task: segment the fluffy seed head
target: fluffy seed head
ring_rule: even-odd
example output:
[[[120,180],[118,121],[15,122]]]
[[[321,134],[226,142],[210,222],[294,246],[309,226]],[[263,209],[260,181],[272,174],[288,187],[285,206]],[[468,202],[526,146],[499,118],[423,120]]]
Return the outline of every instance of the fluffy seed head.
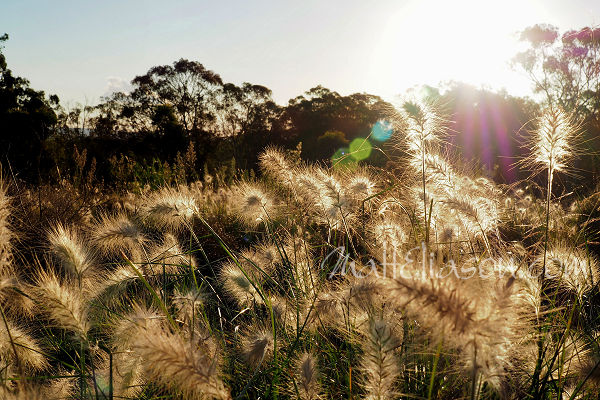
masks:
[[[30,369],[40,370],[47,367],[47,360],[42,354],[42,349],[37,340],[30,335],[21,328],[14,325],[8,321],[8,332],[7,327],[4,323],[0,323],[0,358],[6,360],[15,364],[14,355],[14,350],[16,350],[17,356],[21,364]],[[11,338],[14,346],[11,343]]]
[[[164,314],[160,314],[155,308],[149,308],[144,305],[134,303],[132,311],[121,318],[115,318],[113,325],[113,330],[112,341],[114,346],[119,349],[128,349],[136,338],[147,331],[157,329],[161,329],[164,323]]]
[[[496,388],[500,388],[507,371],[513,366],[513,359],[522,353],[524,340],[533,338],[523,324],[522,311],[522,298],[514,290],[514,279],[484,281],[478,279],[469,281],[437,278],[423,279],[416,275],[412,279],[398,278],[388,282],[392,295],[389,299],[400,307],[410,316],[416,319],[430,336],[436,341],[443,339],[445,344],[457,349],[466,371],[476,370],[481,373],[484,379]]]
[[[85,338],[90,328],[87,309],[79,291],[67,282],[60,281],[57,276],[50,271],[40,271],[37,273],[36,286],[32,290],[38,294],[40,305],[52,321],[59,327],[74,333],[80,338]]]
[[[385,244],[386,250],[390,250],[386,246],[391,246],[392,249],[398,249],[405,243],[407,243],[408,238],[403,227],[400,223],[393,221],[389,221],[387,222],[379,222],[373,225],[372,229],[376,244],[382,247],[382,249]]]
[[[207,347],[202,344],[198,346],[187,341],[179,335],[173,334],[162,329],[152,329],[145,332],[135,339],[133,348],[143,359],[146,372],[150,378],[171,389],[182,391],[190,398],[202,398],[231,399],[230,395],[219,376],[219,366],[217,354],[209,354]]]
[[[40,385],[30,385],[24,386],[15,391],[10,391],[7,386],[0,386],[0,398],[7,400],[44,400],[52,397],[48,397],[49,392],[46,388]]]
[[[82,239],[77,231],[59,224],[50,231],[48,235],[48,239],[51,250],[60,261],[64,269],[75,276],[82,277],[89,269],[93,267],[94,259],[90,251],[83,246]]]
[[[600,282],[600,271],[597,259],[592,255],[585,252],[580,249],[570,247],[564,244],[557,244],[548,249],[546,267],[546,275],[560,286],[581,296],[590,291]]]
[[[119,254],[119,251],[124,251],[131,256],[138,253],[147,240],[137,225],[125,214],[119,214],[115,216],[104,215],[95,226],[92,233],[93,241],[100,250],[105,254]]]
[[[275,201],[265,188],[253,183],[246,182],[239,185],[233,189],[231,200],[232,208],[244,223],[251,227],[255,227],[260,224],[276,217],[277,207]]]
[[[90,387],[97,388],[101,398],[109,396],[110,390],[110,381],[112,373],[112,387],[114,398],[134,398],[138,397],[143,389],[146,382],[144,375],[143,359],[132,351],[128,350],[126,351],[119,351],[113,354],[112,363],[112,371],[109,361],[105,358],[102,364],[95,373],[95,381],[90,382]],[[66,397],[55,397],[58,398],[68,398]]]
[[[323,202],[327,195],[325,186],[317,176],[316,169],[314,168],[304,168],[297,171],[294,183],[295,183],[294,187],[297,193],[306,204],[313,205],[317,205]]]
[[[178,231],[188,227],[191,221],[198,211],[198,208],[194,197],[189,193],[183,189],[179,190],[175,188],[165,188],[152,194],[142,208],[142,213],[146,220],[158,228]]]
[[[420,154],[424,148],[439,140],[439,135],[443,129],[443,121],[436,112],[434,104],[430,102],[415,100],[411,100],[404,103],[400,114],[405,122],[406,145],[410,153]]]
[[[364,353],[361,361],[361,368],[365,375],[364,386],[367,391],[366,399],[388,399],[395,398],[394,386],[397,378],[400,374],[399,361],[395,353],[396,349],[400,344],[389,325],[384,321],[380,319],[372,319],[369,323],[368,333],[365,336]]]
[[[376,182],[366,173],[352,173],[351,175],[343,178],[344,179],[348,179],[348,183],[344,185],[344,195],[352,202],[355,207],[362,207],[364,201],[375,194],[377,186]]]
[[[263,283],[268,277],[264,275],[270,276],[274,274],[276,263],[279,263],[281,258],[277,247],[272,244],[261,243],[253,248],[242,251],[239,260],[244,266],[247,273],[251,274],[253,278]]]
[[[300,400],[314,400],[321,399],[321,387],[319,383],[319,374],[316,357],[312,353],[304,352],[298,360],[295,371],[295,377],[298,388],[298,392]]]
[[[270,266],[281,262],[281,257],[280,250],[274,244],[270,243],[260,243],[254,247],[254,256],[255,260],[259,265]]]
[[[254,329],[247,333],[245,335],[242,340],[243,350],[243,355],[246,362],[251,366],[255,368],[263,362],[263,360],[271,354],[273,350],[273,339],[272,332],[266,328],[260,328]]]
[[[4,275],[2,271],[6,271],[6,275],[12,273],[12,267],[11,263],[12,259],[11,242],[14,235],[10,228],[10,224],[9,220],[10,216],[10,200],[6,192],[6,188],[4,183],[0,182],[0,275]]]
[[[191,322],[195,317],[196,321],[200,318],[198,316],[194,317],[201,309],[206,298],[206,294],[193,289],[183,292],[178,290],[173,294],[172,303],[176,310],[178,317],[187,323]]]
[[[181,267],[195,267],[196,265],[194,257],[190,254],[186,254],[180,247],[177,239],[174,235],[167,233],[164,237],[161,244],[150,250],[149,261],[144,267],[144,270],[148,273],[154,275],[161,275],[164,273],[177,273]]]
[[[236,301],[239,306],[247,306],[253,303],[262,304],[263,301],[250,279],[253,279],[255,285],[258,281],[253,278],[252,272],[249,268],[245,268],[244,270],[248,276],[246,276],[234,262],[227,262],[222,267],[220,273],[220,279],[223,284],[224,289],[232,299]]]
[[[538,121],[538,128],[535,133],[533,140],[532,159],[534,163],[541,165],[553,171],[561,171],[565,166],[572,153],[573,140],[576,133],[576,127],[571,117],[562,110],[557,108],[547,108]]]
[[[432,183],[444,187],[451,186],[456,177],[456,174],[448,161],[443,157],[431,151],[427,151],[424,156],[424,160],[420,157],[411,157],[410,164],[413,169],[419,173],[422,173],[423,161],[425,165],[425,177],[428,183]]]
[[[294,176],[293,169],[291,164],[279,149],[273,147],[269,147],[259,156],[261,169],[281,182],[285,184],[289,184],[294,181]]]
[[[108,298],[114,298],[126,288],[131,283],[140,278],[131,267],[130,265],[123,265],[118,267],[114,270],[104,275],[100,282],[98,282],[91,288],[90,293],[92,297],[104,296]]]

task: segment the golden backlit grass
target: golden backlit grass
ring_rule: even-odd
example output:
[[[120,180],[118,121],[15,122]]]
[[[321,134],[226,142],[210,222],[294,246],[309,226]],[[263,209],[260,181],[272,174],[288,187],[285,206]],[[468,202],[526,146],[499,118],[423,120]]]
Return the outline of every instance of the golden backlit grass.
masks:
[[[528,184],[508,188],[454,164],[443,150],[444,120],[430,104],[409,104],[395,115],[395,143],[406,151],[393,154],[399,176],[367,166],[331,169],[298,161],[277,148],[268,148],[260,155],[261,177],[222,186],[200,182],[187,186],[169,187],[128,197],[129,207],[116,212],[100,207],[76,224],[51,223],[33,259],[12,256],[22,250],[11,227],[11,201],[4,186],[0,192],[0,378],[1,398],[87,399],[338,398],[392,399],[401,398],[515,398],[594,398],[599,383],[598,310],[599,261],[592,248],[599,232],[585,213],[595,196],[558,202],[551,196],[553,174],[568,172],[568,158],[574,155],[575,125],[561,111],[547,110],[532,137],[532,156],[523,164],[548,172],[547,192],[534,192]]]

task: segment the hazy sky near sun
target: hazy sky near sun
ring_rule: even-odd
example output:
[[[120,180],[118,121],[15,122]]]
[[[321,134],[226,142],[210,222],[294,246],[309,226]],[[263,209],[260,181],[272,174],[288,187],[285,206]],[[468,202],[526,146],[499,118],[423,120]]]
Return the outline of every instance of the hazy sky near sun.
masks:
[[[112,90],[125,88],[133,77],[143,74],[152,66],[172,63],[181,57],[199,61],[206,67],[220,74],[224,81],[239,84],[246,81],[267,86],[281,105],[319,83],[344,95],[362,91],[390,98],[417,84],[435,84],[451,79],[498,88],[505,87],[511,93],[520,95],[528,93],[529,83],[521,73],[511,71],[507,61],[519,50],[516,32],[535,23],[551,23],[563,30],[600,24],[600,0],[377,0],[307,0],[294,2],[281,0],[243,1],[154,1],[113,0],[93,1],[0,0],[0,34],[6,32],[11,36],[4,49],[9,67],[17,75],[28,78],[34,88],[58,95],[62,101],[93,104]]]

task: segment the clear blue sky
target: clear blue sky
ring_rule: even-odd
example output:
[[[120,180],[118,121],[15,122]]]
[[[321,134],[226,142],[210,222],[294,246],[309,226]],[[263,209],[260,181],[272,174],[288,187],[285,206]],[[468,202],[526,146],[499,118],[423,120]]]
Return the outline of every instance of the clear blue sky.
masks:
[[[308,0],[295,2],[280,0],[244,1],[118,1],[2,0],[0,7],[0,34],[6,32],[11,36],[4,51],[10,68],[18,75],[28,78],[34,88],[58,94],[64,102],[86,102],[94,104],[112,89],[122,87],[136,75],[144,74],[151,66],[171,63],[181,57],[199,61],[229,82],[240,83],[246,81],[271,87],[276,101],[283,103],[319,83],[343,94],[364,91],[389,97],[417,84],[434,84],[447,79],[460,79],[524,94],[527,80],[508,69],[507,60],[518,48],[514,43],[516,31],[536,23],[552,23],[562,30],[600,24],[600,0],[509,0],[505,1],[463,0],[398,1]]]

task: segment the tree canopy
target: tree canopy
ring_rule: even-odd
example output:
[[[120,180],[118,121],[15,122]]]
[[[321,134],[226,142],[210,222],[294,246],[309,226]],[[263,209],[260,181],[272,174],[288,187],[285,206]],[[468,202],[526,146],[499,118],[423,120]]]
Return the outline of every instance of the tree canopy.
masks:
[[[7,65],[6,59],[2,51],[2,43],[8,40],[8,34],[3,34],[0,38],[0,122],[1,126],[0,135],[0,159],[3,164],[7,165],[12,169],[32,178],[39,174],[39,170],[42,159],[42,144],[51,134],[57,118],[52,106],[58,104],[58,97],[54,96],[47,100],[43,91],[38,91],[31,88],[27,79],[15,76]]]
[[[588,118],[597,119],[600,111],[600,28],[591,28],[587,27],[577,30],[569,30],[560,35],[557,27],[549,25],[535,25],[522,31],[520,39],[529,45],[528,49],[516,55],[514,62],[527,72],[534,84],[534,90],[544,95],[546,101],[560,106],[567,111],[573,111],[581,118]]]
[[[559,107],[572,114],[581,126],[581,150],[586,155],[573,165],[580,170],[580,174],[596,180],[600,173],[598,154],[600,143],[600,28],[585,27],[577,30],[569,30],[561,34],[556,26],[539,24],[530,27],[522,31],[519,39],[528,44],[528,48],[515,56],[513,62],[528,74],[533,84],[534,91],[543,96],[543,103]]]

